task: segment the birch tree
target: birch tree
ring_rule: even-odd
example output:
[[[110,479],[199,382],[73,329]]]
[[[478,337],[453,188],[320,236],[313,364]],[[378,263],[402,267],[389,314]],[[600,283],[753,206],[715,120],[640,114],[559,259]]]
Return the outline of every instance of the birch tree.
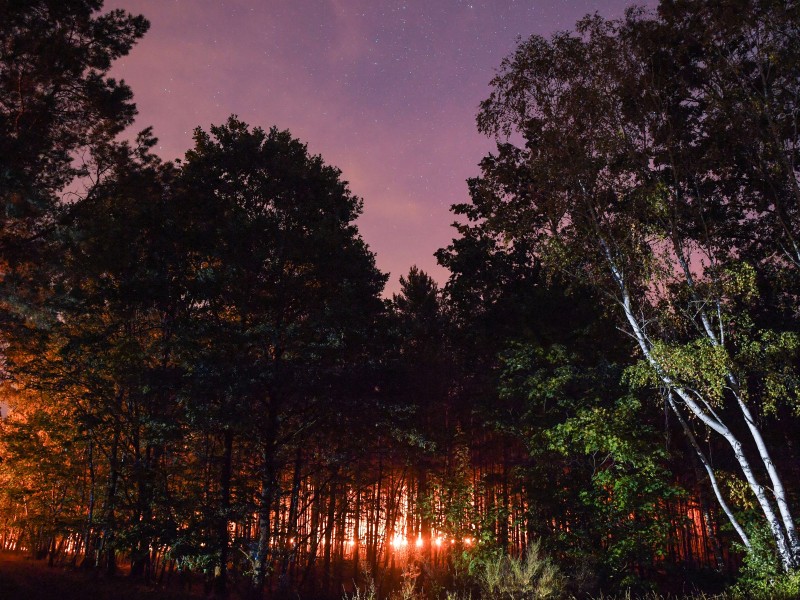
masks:
[[[792,249],[797,229],[794,212],[796,120],[797,9],[793,2],[729,2],[714,10],[704,2],[663,3],[658,15],[631,9],[620,22],[588,17],[578,23],[575,32],[527,39],[502,64],[477,118],[480,131],[498,137],[498,151],[482,161],[483,176],[472,188],[472,203],[455,209],[510,246],[523,242],[547,265],[600,288],[643,361],[633,379],[662,388],[682,424],[708,429],[725,440],[772,536],[781,565],[787,571],[800,565],[800,547],[787,491],[762,428],[763,416],[780,403],[797,404],[797,321],[764,318],[785,309],[795,296],[780,280],[789,280],[795,267]],[[720,494],[720,503],[746,547],[750,542]],[[772,80],[780,81],[780,102],[773,100]],[[780,113],[781,127],[771,124],[771,115]],[[738,140],[730,153],[724,140]],[[718,490],[711,468],[712,488]]]

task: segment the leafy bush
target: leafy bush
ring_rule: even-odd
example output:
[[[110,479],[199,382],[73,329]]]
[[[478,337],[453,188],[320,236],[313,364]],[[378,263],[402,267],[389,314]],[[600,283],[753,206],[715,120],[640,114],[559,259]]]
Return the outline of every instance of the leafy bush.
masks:
[[[731,592],[734,598],[748,598],[770,600],[789,600],[800,598],[800,571],[785,573],[781,572],[780,563],[775,553],[770,534],[765,526],[752,532],[750,536],[752,546],[750,550],[745,556],[736,585],[732,588]]]

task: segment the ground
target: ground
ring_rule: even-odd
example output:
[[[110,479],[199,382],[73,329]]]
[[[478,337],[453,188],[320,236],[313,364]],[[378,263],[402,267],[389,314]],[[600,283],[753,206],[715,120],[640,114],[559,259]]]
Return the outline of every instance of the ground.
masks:
[[[65,567],[48,567],[46,561],[36,561],[22,554],[0,552],[0,600],[187,600],[196,600],[203,595],[202,585],[196,583],[192,593],[175,589],[165,589],[146,585],[130,580],[126,576],[102,577]]]

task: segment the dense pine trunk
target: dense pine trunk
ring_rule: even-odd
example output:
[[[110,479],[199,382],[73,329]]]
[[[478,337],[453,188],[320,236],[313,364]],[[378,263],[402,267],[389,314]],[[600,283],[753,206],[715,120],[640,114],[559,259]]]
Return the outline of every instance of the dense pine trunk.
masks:
[[[218,548],[218,562],[216,566],[213,585],[215,595],[222,596],[227,595],[227,569],[229,550],[229,536],[228,529],[231,493],[232,462],[234,437],[233,432],[230,428],[226,428],[223,435],[223,452],[220,476],[220,504],[217,519],[216,535]]]

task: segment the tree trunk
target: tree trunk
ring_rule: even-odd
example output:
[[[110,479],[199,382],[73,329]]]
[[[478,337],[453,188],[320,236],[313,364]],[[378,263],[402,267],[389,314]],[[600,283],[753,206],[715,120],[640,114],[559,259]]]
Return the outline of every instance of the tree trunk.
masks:
[[[692,431],[680,412],[674,401],[672,392],[668,392],[668,402],[671,409],[678,419],[685,434],[706,472],[710,483],[720,506],[734,529],[744,545],[749,550],[751,547],[751,543],[748,537],[725,500],[719,487],[718,482],[709,461],[700,447]]]
[[[118,458],[121,427],[118,414],[116,413],[109,455],[109,472],[106,492],[105,513],[103,521],[103,531],[100,552],[104,557],[107,574],[112,575],[116,572],[116,562],[115,551],[113,547],[116,523],[115,518],[116,499],[119,470]],[[117,409],[120,410],[123,398],[122,391],[117,396]]]
[[[298,445],[296,452],[288,517],[286,540],[284,545],[283,558],[279,585],[281,594],[287,594],[290,587],[289,575],[291,563],[294,561],[297,547],[299,542],[297,538],[297,517],[301,479],[302,453],[302,447]]]
[[[330,593],[331,567],[332,539],[332,533],[334,528],[337,493],[336,471],[333,471],[330,486],[330,494],[326,520],[326,524],[324,536],[323,576],[322,587],[323,591],[326,595]]]
[[[754,493],[769,526],[784,570],[789,571],[797,566],[798,558],[792,550],[786,531],[775,513],[763,486],[758,482],[747,458],[742,444],[722,421],[713,409],[705,410],[693,399],[691,391],[677,384],[666,372],[650,350],[650,344],[641,325],[634,314],[629,293],[621,273],[615,264],[607,247],[605,247],[606,254],[612,274],[620,289],[622,309],[634,336],[647,361],[668,390],[672,390],[692,413],[713,430],[723,437],[729,444],[750,488]],[[748,423],[752,433],[755,424]],[[699,402],[705,402],[700,397]]]
[[[87,569],[92,566],[91,555],[93,547],[92,540],[92,534],[94,510],[95,498],[95,476],[94,465],[93,442],[92,437],[93,433],[90,429],[89,434],[88,463],[90,483],[89,496],[86,521],[84,532],[84,559],[81,568]]]
[[[228,529],[230,505],[230,490],[232,470],[233,434],[232,429],[226,428],[223,435],[223,453],[220,477],[220,507],[217,526],[218,561],[213,584],[214,595],[222,597],[227,596],[227,568],[229,548],[229,540]]]
[[[263,596],[266,579],[271,538],[271,512],[277,486],[272,442],[269,442],[262,456],[262,473],[258,512],[259,534],[256,553],[253,559],[253,570],[251,592],[252,598],[260,600]]]

